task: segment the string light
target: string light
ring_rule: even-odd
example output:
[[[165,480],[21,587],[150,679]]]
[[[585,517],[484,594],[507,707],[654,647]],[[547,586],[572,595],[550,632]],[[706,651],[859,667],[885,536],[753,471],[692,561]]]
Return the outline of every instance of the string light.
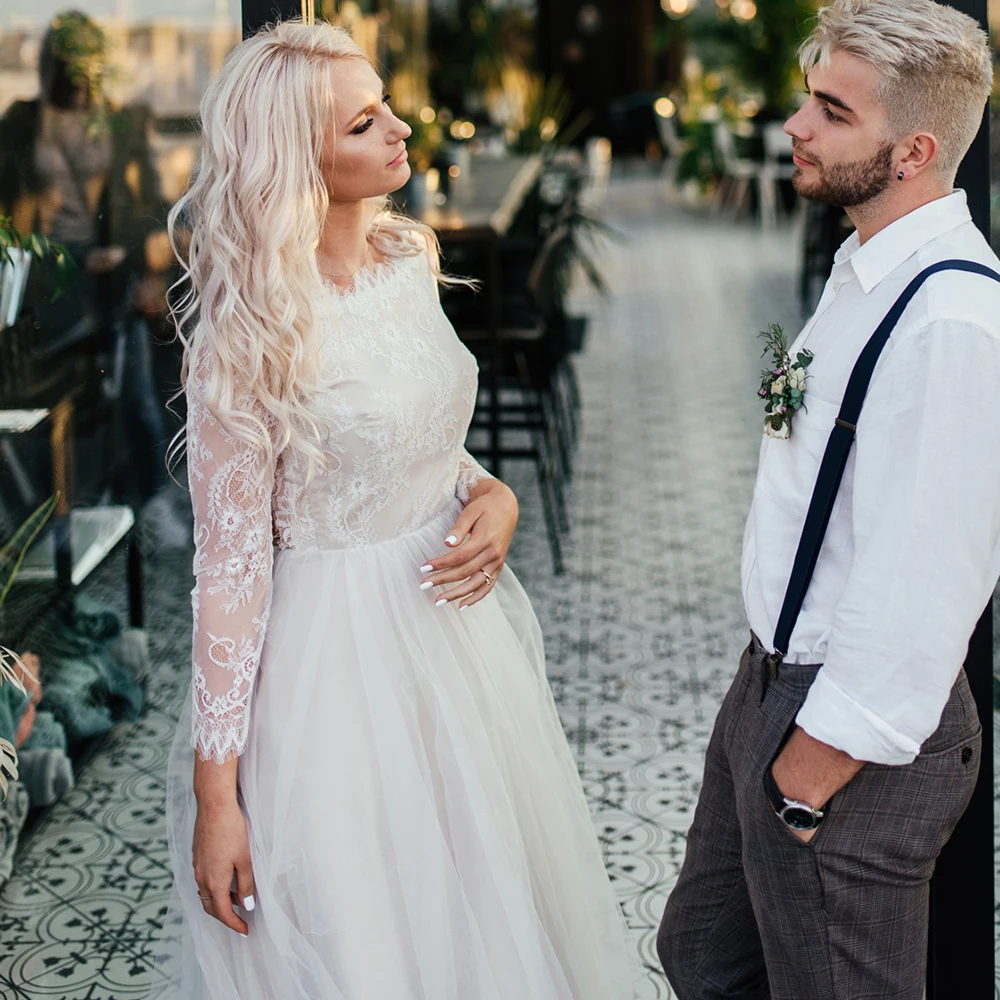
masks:
[[[754,0],[732,0],[730,9],[733,17],[741,21],[750,21],[757,15],[757,7]]]

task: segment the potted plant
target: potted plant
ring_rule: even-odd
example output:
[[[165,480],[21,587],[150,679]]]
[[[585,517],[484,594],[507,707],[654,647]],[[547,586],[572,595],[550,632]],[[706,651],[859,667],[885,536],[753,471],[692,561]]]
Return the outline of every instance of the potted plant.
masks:
[[[0,605],[1,609],[17,574],[26,552],[54,511],[59,496],[58,491],[36,509],[0,549]],[[0,683],[11,683],[22,692],[26,693],[23,677],[32,675],[19,656],[11,649],[0,645]],[[6,798],[9,780],[18,780],[17,753],[13,743],[0,736],[0,799]]]
[[[596,292],[603,296],[608,292],[606,282],[595,260],[594,252],[600,240],[607,238],[621,239],[620,233],[586,211],[580,204],[578,198],[571,196],[565,201],[544,244],[544,251],[537,259],[529,280],[542,313],[548,318],[550,323],[562,330],[570,351],[582,350],[588,317],[571,315],[567,310],[567,301],[576,270],[580,269]]]
[[[75,277],[76,267],[72,257],[62,245],[50,241],[39,233],[22,234],[9,216],[0,215],[0,330],[15,324],[20,313],[32,258],[39,260],[51,259],[55,267],[56,287],[51,301],[56,300]]]

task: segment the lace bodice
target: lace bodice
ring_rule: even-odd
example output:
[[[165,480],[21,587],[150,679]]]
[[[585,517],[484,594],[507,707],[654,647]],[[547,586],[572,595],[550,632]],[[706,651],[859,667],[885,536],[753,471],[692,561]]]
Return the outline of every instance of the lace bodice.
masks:
[[[306,459],[286,449],[257,482],[263,455],[226,433],[189,384],[187,434],[188,472],[195,523],[193,610],[193,744],[202,758],[222,761],[244,751],[248,737],[250,704],[270,609],[273,549],[344,549],[378,544],[420,528],[487,475],[463,447],[477,392],[477,366],[443,314],[426,254],[388,262],[358,281],[348,295],[325,288],[319,311],[322,334],[322,385],[309,405],[323,431],[322,449],[333,459],[328,470],[318,470],[306,488]]]

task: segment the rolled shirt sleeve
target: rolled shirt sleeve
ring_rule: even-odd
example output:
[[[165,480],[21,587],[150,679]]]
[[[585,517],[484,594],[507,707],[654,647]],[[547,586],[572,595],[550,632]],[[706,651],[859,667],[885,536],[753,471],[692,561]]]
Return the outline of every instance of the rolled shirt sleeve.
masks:
[[[937,321],[892,343],[876,373],[858,425],[853,496],[854,555],[850,574],[836,609],[827,655],[796,721],[809,735],[862,761],[898,765],[910,763],[937,726],[967,653],[968,641],[997,581],[1000,532],[1000,339],[970,322]]]

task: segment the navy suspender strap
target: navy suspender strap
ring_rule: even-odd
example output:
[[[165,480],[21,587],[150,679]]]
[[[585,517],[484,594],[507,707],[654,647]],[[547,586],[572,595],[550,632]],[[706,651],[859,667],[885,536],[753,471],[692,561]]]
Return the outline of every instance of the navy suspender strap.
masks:
[[[778,666],[787,654],[789,642],[813,574],[844,473],[861,411],[876,365],[891,334],[915,294],[929,277],[943,271],[963,271],[981,275],[1000,282],[1000,274],[981,264],[963,260],[945,260],[929,266],[913,279],[887,314],[859,356],[848,383],[841,408],[828,442],[803,528],[774,638],[775,653],[771,656],[771,675],[775,677]]]

